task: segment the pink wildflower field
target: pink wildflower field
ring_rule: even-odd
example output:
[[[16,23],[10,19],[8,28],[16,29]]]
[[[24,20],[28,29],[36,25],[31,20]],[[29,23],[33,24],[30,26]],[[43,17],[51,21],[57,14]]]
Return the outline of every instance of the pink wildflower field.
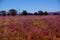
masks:
[[[0,40],[60,40],[60,16],[59,15],[55,15],[54,17],[54,15],[42,16],[37,16],[33,15],[31,16],[0,16]]]

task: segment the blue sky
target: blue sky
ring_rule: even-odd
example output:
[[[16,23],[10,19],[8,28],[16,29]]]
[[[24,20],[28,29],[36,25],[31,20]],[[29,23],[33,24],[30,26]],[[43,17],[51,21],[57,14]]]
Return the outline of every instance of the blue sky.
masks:
[[[58,11],[60,11],[60,0],[0,0],[0,10],[4,10],[8,11],[10,9],[15,9],[19,11],[20,12],[24,11],[22,10],[27,10],[29,12],[35,12],[39,10],[51,12]]]

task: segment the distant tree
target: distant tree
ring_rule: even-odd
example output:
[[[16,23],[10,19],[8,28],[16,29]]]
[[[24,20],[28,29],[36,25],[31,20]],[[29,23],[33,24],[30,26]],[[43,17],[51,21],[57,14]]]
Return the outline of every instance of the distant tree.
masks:
[[[0,15],[5,16],[6,16],[6,11],[0,11],[1,14]]]
[[[22,15],[27,15],[28,14],[26,10],[23,10]]]
[[[11,15],[8,11],[7,14],[7,16],[10,16]]]
[[[33,15],[33,13],[28,13],[28,15]]]
[[[1,15],[1,10],[0,12],[0,17]]]
[[[54,15],[59,15],[59,13],[54,13]]]
[[[55,15],[56,15],[56,13],[52,13]]]
[[[36,13],[35,11],[34,15],[38,15],[37,11]]]
[[[59,13],[56,14],[59,15]]]
[[[12,14],[10,15],[15,16],[17,13],[18,12],[14,9],[10,9],[8,15]]]
[[[38,11],[39,16],[40,15],[43,15],[44,14],[43,11]]]
[[[45,10],[44,15],[48,15],[48,12],[46,11]]]

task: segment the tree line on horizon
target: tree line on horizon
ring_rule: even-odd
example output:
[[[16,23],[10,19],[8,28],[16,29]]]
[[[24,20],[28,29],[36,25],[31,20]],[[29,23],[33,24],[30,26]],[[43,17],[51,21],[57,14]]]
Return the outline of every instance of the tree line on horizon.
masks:
[[[4,11],[0,11],[0,16],[8,16],[12,15],[10,16],[21,15],[48,15],[50,14],[46,11],[44,12],[40,10],[40,11],[32,13],[29,13],[25,10],[24,9],[22,13],[17,13],[17,10],[13,9],[10,9],[8,12]],[[59,15],[59,13],[53,13],[53,15]]]

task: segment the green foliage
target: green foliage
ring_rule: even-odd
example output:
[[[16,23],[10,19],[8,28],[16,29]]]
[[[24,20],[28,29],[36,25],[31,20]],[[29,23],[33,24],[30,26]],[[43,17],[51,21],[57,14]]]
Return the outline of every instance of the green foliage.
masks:
[[[0,11],[0,12],[2,16],[6,16],[6,11]]]
[[[9,12],[12,16],[15,16],[17,13],[18,12],[14,9],[10,9]]]
[[[27,15],[28,14],[26,10],[23,10],[22,15]]]

